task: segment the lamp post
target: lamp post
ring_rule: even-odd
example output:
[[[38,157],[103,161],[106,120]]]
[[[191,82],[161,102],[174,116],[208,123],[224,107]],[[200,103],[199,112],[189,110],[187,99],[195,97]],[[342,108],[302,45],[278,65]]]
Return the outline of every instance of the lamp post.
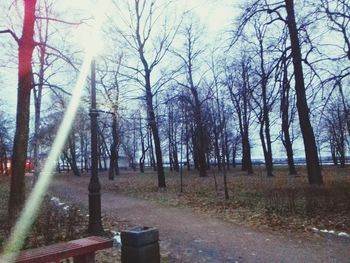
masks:
[[[102,226],[101,217],[101,200],[100,185],[98,175],[98,163],[97,126],[98,125],[97,120],[98,113],[96,109],[96,69],[95,60],[93,59],[91,63],[91,107],[90,111],[91,127],[91,176],[88,188],[89,192],[89,219],[88,232],[89,234],[98,235],[102,234],[104,231]]]

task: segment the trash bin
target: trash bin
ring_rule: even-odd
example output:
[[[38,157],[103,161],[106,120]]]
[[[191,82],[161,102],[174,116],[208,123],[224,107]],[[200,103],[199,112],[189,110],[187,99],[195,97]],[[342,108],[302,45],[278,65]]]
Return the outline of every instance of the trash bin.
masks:
[[[159,233],[157,229],[153,227],[134,227],[127,230],[121,232],[121,241],[122,245],[121,250],[121,255],[122,263],[160,263],[159,238]]]

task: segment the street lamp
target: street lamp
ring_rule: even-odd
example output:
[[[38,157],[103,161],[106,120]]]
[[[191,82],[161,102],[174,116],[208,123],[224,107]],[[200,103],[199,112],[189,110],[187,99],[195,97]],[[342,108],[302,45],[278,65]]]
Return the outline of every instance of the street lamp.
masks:
[[[96,60],[92,59],[91,66],[91,105],[90,114],[91,124],[91,175],[89,184],[88,188],[89,192],[89,218],[88,233],[95,235],[101,235],[104,231],[102,226],[101,217],[101,195],[100,191],[101,187],[99,182],[98,173],[98,149],[97,138],[98,140],[97,127],[98,123],[97,122],[98,113],[96,107],[96,68],[95,61]]]

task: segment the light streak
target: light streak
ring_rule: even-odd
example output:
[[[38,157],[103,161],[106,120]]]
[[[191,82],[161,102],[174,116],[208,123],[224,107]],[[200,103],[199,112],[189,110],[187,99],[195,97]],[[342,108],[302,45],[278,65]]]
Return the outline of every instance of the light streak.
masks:
[[[85,55],[78,78],[73,91],[72,96],[58,131],[45,165],[39,176],[38,180],[31,192],[27,200],[19,218],[9,238],[9,240],[4,249],[4,253],[0,258],[0,263],[4,263],[13,262],[17,257],[27,235],[38,214],[39,209],[51,181],[55,167],[56,161],[59,157],[64,146],[70,131],[78,109],[83,91],[90,68],[91,63],[93,58],[96,54],[96,47],[93,43],[98,43],[99,39],[97,39],[103,20],[103,12],[96,7],[97,11],[95,14],[95,22],[92,30],[95,34],[90,35],[90,44],[86,46]],[[100,6],[97,2],[95,6]]]

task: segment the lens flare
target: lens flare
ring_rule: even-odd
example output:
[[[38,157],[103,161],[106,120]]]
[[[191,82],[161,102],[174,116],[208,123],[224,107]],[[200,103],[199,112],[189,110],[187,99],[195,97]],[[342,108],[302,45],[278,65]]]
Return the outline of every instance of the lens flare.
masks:
[[[73,91],[72,96],[58,131],[47,160],[35,186],[32,190],[27,200],[24,208],[11,234],[8,242],[4,249],[4,253],[0,258],[0,263],[13,262],[18,255],[19,251],[22,247],[25,239],[37,215],[44,196],[46,193],[54,172],[56,161],[60,155],[70,131],[80,103],[80,101],[93,58],[96,54],[96,47],[92,44],[90,44],[85,47],[85,56],[81,68],[77,82]],[[95,22],[92,31],[96,33],[90,36],[90,43],[99,43],[99,33],[101,28],[103,15],[101,11],[98,11],[95,15]]]

